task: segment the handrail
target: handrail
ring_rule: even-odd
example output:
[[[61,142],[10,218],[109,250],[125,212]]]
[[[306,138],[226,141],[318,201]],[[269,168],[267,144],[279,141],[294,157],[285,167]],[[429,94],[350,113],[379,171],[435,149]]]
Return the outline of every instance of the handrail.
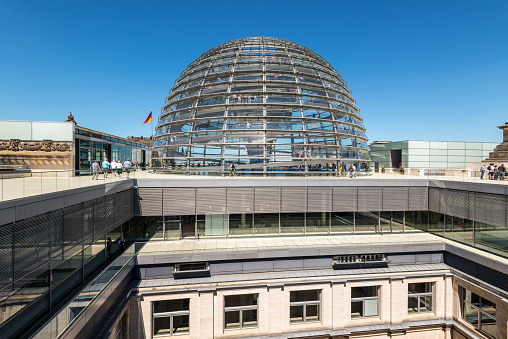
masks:
[[[57,338],[76,322],[77,320],[98,297],[122,270],[126,265],[130,263],[145,244],[146,243],[134,243],[126,248],[125,252],[118,257],[109,265],[94,279],[84,288],[56,314],[41,327],[31,338],[38,339]],[[80,308],[78,313],[71,312],[71,308],[75,309]],[[61,316],[61,314],[66,314],[66,316]]]

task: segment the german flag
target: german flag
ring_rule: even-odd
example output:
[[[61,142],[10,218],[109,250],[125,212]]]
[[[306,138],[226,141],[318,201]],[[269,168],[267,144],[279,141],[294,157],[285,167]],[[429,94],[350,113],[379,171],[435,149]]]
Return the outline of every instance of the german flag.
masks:
[[[146,119],[143,124],[148,123],[146,122],[151,122],[152,120],[152,110],[149,115]]]

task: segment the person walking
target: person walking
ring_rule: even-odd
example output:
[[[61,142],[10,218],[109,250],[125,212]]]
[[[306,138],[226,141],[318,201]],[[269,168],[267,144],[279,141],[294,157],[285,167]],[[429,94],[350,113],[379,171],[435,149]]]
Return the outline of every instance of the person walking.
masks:
[[[119,178],[120,178],[123,171],[123,166],[121,162],[120,163],[120,159],[116,164],[117,172]]]
[[[339,174],[339,178],[340,176],[341,178],[342,174],[343,169],[342,164],[339,164],[338,170]]]
[[[100,169],[100,165],[98,161],[99,160],[95,160],[92,164],[92,171],[93,173],[92,180],[98,180],[98,177]]]
[[[111,170],[113,174],[113,176],[117,177],[117,162],[115,160],[111,160],[113,161],[110,163]]]
[[[108,257],[111,257],[112,246],[112,242],[111,237],[108,237],[106,244],[107,251]]]
[[[481,169],[480,167],[481,179],[482,181],[485,173],[486,168],[485,164],[482,164]]]
[[[130,159],[128,159],[124,162],[123,166],[125,169],[126,175],[128,179],[129,177],[130,171],[132,164],[130,161]]]
[[[506,168],[504,165],[505,164],[500,164],[502,165],[498,167],[499,178],[501,178],[498,180],[504,181],[505,178]]]
[[[104,178],[106,179],[110,170],[110,163],[109,163],[107,158],[106,157],[102,163],[102,167],[104,174]]]
[[[120,254],[124,252],[125,247],[125,243],[126,243],[124,238],[123,236],[119,239],[118,243],[120,251]]]
[[[489,180],[493,180],[494,173],[495,167],[494,169],[494,164],[492,163],[490,163],[489,167],[487,169],[489,172]]]
[[[496,164],[494,167],[494,180],[497,180],[498,178],[499,173],[498,168],[498,167]]]
[[[234,163],[232,162],[230,164],[229,171],[229,173],[230,171],[229,176],[231,176],[235,177],[236,168]]]

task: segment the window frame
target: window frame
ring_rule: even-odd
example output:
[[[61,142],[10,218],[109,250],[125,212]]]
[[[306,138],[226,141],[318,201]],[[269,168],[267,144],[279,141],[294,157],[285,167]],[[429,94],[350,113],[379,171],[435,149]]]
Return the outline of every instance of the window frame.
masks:
[[[486,311],[480,306],[478,306],[466,299],[466,292],[468,291],[473,294],[477,295],[479,299],[477,304],[482,305],[482,298],[488,301],[495,306],[493,307],[497,310],[497,304],[464,287],[460,286],[461,291],[459,295],[460,299],[461,319],[471,326],[476,330],[490,338],[497,338],[492,336],[488,333],[482,329],[482,315],[486,316],[486,317],[495,321],[497,327],[497,315],[494,315]],[[473,309],[477,310],[477,325],[470,322],[466,319],[465,309],[466,305]],[[496,336],[497,334],[497,329],[496,330]]]
[[[303,306],[302,321],[292,322],[291,320],[291,312],[289,317],[290,325],[302,324],[311,323],[316,323],[321,322],[321,311],[322,289],[313,289],[311,290],[298,290],[290,291],[290,301],[289,305],[290,313],[292,306]],[[301,301],[291,302],[291,293],[295,292],[299,292],[302,291],[318,291],[318,300],[306,301]],[[313,306],[316,305],[318,306],[317,320],[308,321],[306,318],[307,312],[307,306]]]
[[[352,308],[352,303],[362,301],[362,312],[363,316],[355,317],[353,317],[352,311],[351,314],[351,318],[352,320],[357,319],[361,319],[379,317],[380,315],[380,291],[381,287],[380,285],[377,285],[373,286],[357,286],[351,287],[351,296],[353,288],[372,287],[376,287],[377,289],[377,296],[367,297],[357,297],[355,298],[351,297],[351,310]],[[365,316],[365,301],[367,300],[377,300],[377,310],[375,315]]]
[[[259,293],[246,293],[244,294],[240,294],[224,295],[223,298],[224,305],[223,316],[224,321],[223,322],[223,327],[225,331],[258,328],[259,318],[258,320],[259,310]],[[256,295],[256,305],[250,305],[234,306],[226,307],[226,297],[236,297],[244,295]],[[239,327],[235,328],[226,328],[226,312],[239,312]],[[256,312],[256,326],[244,326],[243,317],[243,311],[249,311],[254,309]]]
[[[186,335],[190,334],[190,298],[181,298],[183,299],[178,299],[158,300],[152,301],[152,337],[155,338],[171,336]],[[155,313],[155,303],[165,301],[172,302],[180,300],[188,300],[189,305],[189,309],[180,311],[165,312]],[[173,332],[174,316],[185,316],[186,314],[189,318],[189,322],[188,331],[174,334]],[[170,327],[169,325],[170,333],[168,334],[164,334],[156,335],[154,331],[155,331],[155,318],[167,318],[170,317]]]
[[[408,314],[414,314],[427,313],[434,312],[434,296],[435,284],[434,282],[423,282],[425,285],[425,283],[429,283],[430,285],[430,292],[411,293],[409,290],[409,285],[412,284],[417,284],[422,282],[414,282],[412,283],[408,283]],[[423,297],[427,297],[430,296],[431,298],[430,310],[421,311],[420,308],[420,298]],[[413,312],[409,312],[409,301],[411,297],[417,297],[417,304],[418,306],[417,311]]]

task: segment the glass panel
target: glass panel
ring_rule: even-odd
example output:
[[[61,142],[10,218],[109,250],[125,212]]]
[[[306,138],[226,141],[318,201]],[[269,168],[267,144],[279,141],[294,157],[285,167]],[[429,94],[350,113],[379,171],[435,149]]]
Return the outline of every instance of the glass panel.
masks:
[[[352,234],[354,227],[354,212],[331,212],[331,233],[348,233]],[[345,196],[344,199],[348,199]]]
[[[154,302],[154,314],[157,313],[173,312],[180,311],[188,311],[189,309],[189,299],[180,299],[176,300],[167,300]]]
[[[308,322],[312,322],[319,321],[319,305],[306,305],[306,316],[305,321]]]
[[[478,327],[478,310],[475,308],[471,306],[466,303],[464,303],[464,319],[469,323],[477,327]]]
[[[379,221],[377,213],[367,212],[356,212],[355,217],[355,233],[375,233],[378,228],[378,223]]]
[[[412,296],[408,297],[408,313],[414,313],[418,312],[418,296]]]
[[[174,315],[173,318],[173,334],[177,334],[188,333],[189,331],[189,315]]]
[[[166,231],[165,238],[168,239],[178,239],[180,236],[179,226],[180,224],[180,217],[178,216],[166,216],[165,219],[165,233]]]
[[[352,287],[351,290],[351,298],[369,297],[373,297],[378,296],[378,290],[379,290],[378,286],[367,286],[363,287]]]
[[[296,323],[303,322],[303,310],[304,306],[302,305],[298,305],[300,306],[290,306],[290,322],[292,323]]]
[[[240,311],[228,311],[226,312],[225,313],[225,328],[228,329],[235,329],[240,328]]]
[[[496,320],[489,317],[483,314],[481,314],[481,330],[485,332],[493,337],[496,337],[496,326],[497,328]]]
[[[320,290],[306,290],[302,291],[291,291],[290,294],[290,302],[294,302],[315,301],[319,301]]]
[[[404,230],[404,212],[402,211],[395,211],[393,212],[392,213],[392,232],[403,232]]]
[[[255,235],[274,234],[279,234],[279,213],[264,213],[262,214],[254,214],[254,229]]]
[[[408,286],[408,291],[410,294],[413,293],[421,293],[432,292],[432,283],[409,283]]]
[[[253,309],[255,310],[243,310],[242,313],[242,326],[243,328],[250,327],[256,327],[257,325],[257,310]]]
[[[380,212],[380,228],[382,232],[391,232],[391,212]]]
[[[257,305],[257,302],[258,294],[245,294],[243,295],[239,295],[225,296],[225,307],[229,307],[248,306]]]
[[[352,301],[351,304],[351,317],[354,318],[359,318],[364,316],[363,309],[363,301]]]
[[[378,299],[368,299],[366,300],[365,301],[365,317],[373,316],[377,316],[378,314]]]
[[[421,296],[420,299],[420,312],[425,312],[432,311],[432,296]]]
[[[159,317],[154,319],[154,329],[153,334],[154,336],[165,335],[169,335],[171,334],[170,321],[170,317]]]
[[[280,219],[281,229],[281,234],[304,234],[304,226],[305,218],[303,213],[281,213]]]
[[[306,221],[306,233],[321,233],[328,234],[329,230],[330,220],[329,216],[331,215],[327,212],[320,212],[318,213],[307,213],[306,216],[307,220]]]
[[[240,235],[252,235],[253,231],[253,214],[229,214],[229,236]]]

